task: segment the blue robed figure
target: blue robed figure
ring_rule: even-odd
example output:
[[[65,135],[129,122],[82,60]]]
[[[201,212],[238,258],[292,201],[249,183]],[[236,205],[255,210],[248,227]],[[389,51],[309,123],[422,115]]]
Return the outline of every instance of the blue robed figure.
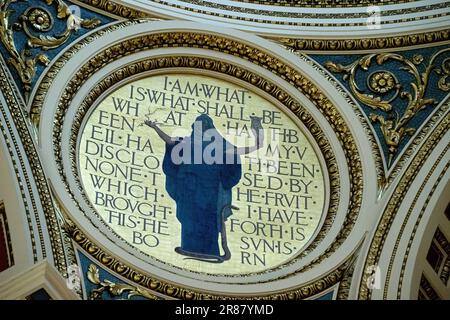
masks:
[[[232,188],[239,183],[241,176],[241,163],[240,155],[249,153],[261,147],[263,142],[263,136],[258,128],[252,125],[252,132],[258,138],[254,147],[237,147],[225,140],[216,129],[212,119],[206,114],[199,115],[192,125],[192,132],[190,136],[173,138],[169,136],[160,129],[155,122],[147,120],[146,124],[155,129],[160,138],[166,142],[166,148],[162,167],[166,177],[166,189],[168,193],[176,203],[176,215],[181,225],[181,247],[174,248],[176,252],[194,259],[210,262],[223,262],[231,257],[226,240],[225,221],[232,213],[232,209],[238,209],[232,205]],[[220,255],[219,240],[219,234],[221,235],[220,240],[224,254]]]

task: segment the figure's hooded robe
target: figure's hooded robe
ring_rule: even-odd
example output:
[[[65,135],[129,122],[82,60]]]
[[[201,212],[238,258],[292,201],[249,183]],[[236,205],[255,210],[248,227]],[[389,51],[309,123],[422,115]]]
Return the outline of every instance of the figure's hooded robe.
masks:
[[[222,230],[224,221],[231,215],[232,188],[238,183],[241,177],[241,163],[236,147],[225,140],[215,128],[212,119],[206,115],[202,115],[196,118],[196,125],[201,124],[202,134],[194,130],[190,137],[180,138],[172,145],[167,144],[163,164],[163,171],[166,176],[166,190],[176,203],[176,215],[181,225],[181,251],[193,256],[220,256],[219,241],[219,234]],[[194,163],[194,153],[199,151],[203,153],[206,147],[211,151],[211,143],[215,143],[214,147],[223,150],[222,160],[215,163],[205,162],[204,157]],[[205,141],[200,137],[208,130],[215,130],[208,133],[213,132],[215,137],[214,141]],[[181,153],[172,152],[178,144],[177,150],[190,150],[192,157],[186,157]],[[180,157],[192,161],[179,161]],[[179,144],[189,144],[184,146]]]

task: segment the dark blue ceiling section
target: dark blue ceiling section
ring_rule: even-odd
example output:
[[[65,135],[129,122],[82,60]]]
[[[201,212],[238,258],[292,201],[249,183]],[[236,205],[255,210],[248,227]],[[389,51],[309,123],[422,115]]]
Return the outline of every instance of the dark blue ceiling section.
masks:
[[[418,128],[422,125],[441,101],[450,93],[438,88],[438,82],[449,67],[450,51],[445,51],[437,55],[442,50],[450,48],[446,45],[397,52],[393,52],[405,60],[390,58],[378,64],[376,54],[372,59],[366,71],[359,65],[354,73],[356,85],[362,93],[388,101],[395,93],[395,88],[388,90],[392,80],[400,86],[399,94],[391,103],[392,109],[388,111],[373,108],[356,97],[351,88],[348,74],[328,69],[333,76],[353,95],[369,119],[379,139],[388,166],[399,156]],[[326,68],[329,61],[346,67],[356,61],[360,61],[366,54],[355,55],[343,54],[330,55],[312,54],[310,57]],[[421,83],[425,89],[423,99],[433,98],[434,102],[413,113],[412,117],[406,116],[409,103],[408,96],[400,92],[408,92],[414,97],[414,86],[420,87]],[[408,69],[415,69],[422,78],[431,61],[431,57],[436,56],[432,64],[434,68],[429,74],[429,78],[425,86],[423,79],[418,81],[415,74]],[[403,125],[398,127],[396,131],[386,138],[380,120],[380,116],[385,124],[385,130],[400,123],[406,117],[410,119]],[[402,127],[409,132],[404,130],[397,146],[390,150],[389,138],[396,139],[396,133],[401,133]],[[377,88],[378,92],[373,90],[373,86]]]
[[[50,61],[60,52],[83,35],[114,20],[110,18],[78,6],[68,1],[51,1],[33,0],[23,1],[24,0],[10,3],[7,1],[0,2],[0,11],[7,12],[6,18],[0,21],[0,28],[4,28],[9,31],[3,31],[6,35],[8,32],[11,36],[0,42],[0,52],[13,76],[13,77],[25,98],[31,91],[40,75],[46,69],[45,60]],[[24,82],[20,75],[18,68],[14,66],[14,53],[12,53],[12,46],[15,47],[16,55],[24,64],[35,70],[28,84]],[[30,36],[27,33],[31,34],[36,39],[43,40],[43,44],[48,40],[53,43],[52,48],[45,48],[45,45],[29,45]],[[70,26],[73,26],[76,21],[75,15],[84,21],[78,28],[70,29],[73,30],[67,37],[63,36]],[[44,54],[48,59],[40,57]],[[70,16],[69,12],[76,14]],[[60,11],[59,18],[57,12]],[[34,69],[32,64],[35,64]]]

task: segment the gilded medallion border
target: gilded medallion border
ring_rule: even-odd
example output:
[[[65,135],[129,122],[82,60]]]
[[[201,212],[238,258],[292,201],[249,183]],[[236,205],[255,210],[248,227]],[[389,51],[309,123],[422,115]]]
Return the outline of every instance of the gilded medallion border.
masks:
[[[297,256],[279,266],[256,273],[246,273],[245,276],[269,273],[283,268],[299,260],[315,249],[320,242],[324,239],[334,220],[339,206],[340,180],[336,160],[329,142],[312,116],[294,99],[288,93],[281,89],[274,83],[262,78],[256,74],[227,62],[193,56],[176,56],[147,59],[123,67],[108,75],[93,88],[80,105],[74,118],[70,136],[70,159],[72,173],[76,180],[78,190],[91,210],[96,213],[83,189],[78,175],[76,145],[83,120],[91,107],[96,103],[103,93],[108,91],[113,86],[120,86],[129,78],[149,71],[179,68],[191,68],[226,74],[246,82],[251,86],[254,86],[269,94],[294,113],[297,118],[303,123],[312,135],[324,158],[329,177],[330,193],[329,205],[326,209],[326,217],[318,233],[310,244]],[[57,151],[60,172],[65,172],[62,162],[61,148]],[[97,218],[102,222],[103,226],[120,238],[100,217],[96,214]],[[211,274],[202,272],[201,274],[225,276],[230,278],[244,276],[239,275]],[[154,257],[150,257],[162,263],[166,264]],[[54,140],[55,145],[61,141]],[[269,281],[283,279],[280,277]],[[76,205],[82,210],[80,204]],[[72,199],[76,201],[72,193]],[[67,179],[64,184],[68,185]],[[178,268],[177,266],[171,265],[173,267]]]
[[[358,215],[362,197],[362,168],[356,145],[349,129],[337,110],[324,94],[311,82],[290,67],[286,65],[278,59],[267,54],[258,49],[221,36],[200,34],[191,32],[173,32],[142,36],[127,40],[99,53],[86,64],[69,82],[58,104],[54,132],[54,145],[59,147],[55,150],[55,158],[61,160],[60,149],[61,145],[60,138],[60,128],[64,120],[64,110],[70,102],[70,97],[78,90],[89,74],[95,72],[110,62],[122,56],[148,49],[171,46],[194,47],[200,47],[243,57],[256,64],[264,66],[274,74],[286,80],[296,87],[316,105],[335,130],[338,138],[347,156],[347,163],[350,169],[350,189],[351,197],[348,214],[344,223],[345,227],[341,230],[337,241],[328,249],[327,253],[333,252],[338,248],[350,231]],[[300,104],[294,101],[284,92],[280,91],[276,98],[285,103],[291,101],[289,107],[294,112],[299,109]],[[256,85],[261,79],[257,77],[252,77],[249,82]],[[303,271],[325,258],[322,256],[301,271]],[[330,201],[332,202],[339,198],[339,194],[332,194]],[[329,175],[337,172],[338,168],[329,168]],[[273,87],[269,86],[264,88],[265,91],[273,91]],[[59,170],[63,177],[64,173],[60,165]],[[228,73],[226,66],[221,72]]]
[[[69,221],[64,227],[71,236],[74,241],[87,253],[102,265],[113,272],[138,285],[169,297],[173,298],[189,300],[214,300],[225,299],[230,300],[255,299],[255,295],[232,295],[226,296],[209,292],[196,290],[175,285],[141,273],[118,260],[95,244],[74,224]],[[318,280],[314,282],[289,290],[258,296],[259,299],[268,300],[295,300],[304,299],[315,295],[335,285],[342,279],[346,272],[352,265],[354,258],[354,253],[335,269],[327,273]]]

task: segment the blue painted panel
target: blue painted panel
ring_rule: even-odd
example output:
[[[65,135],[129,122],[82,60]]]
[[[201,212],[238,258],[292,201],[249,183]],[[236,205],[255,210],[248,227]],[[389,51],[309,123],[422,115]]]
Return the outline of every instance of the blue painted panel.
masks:
[[[333,300],[333,297],[334,291],[331,291],[327,293],[312,300]]]
[[[370,92],[366,82],[369,75],[375,71],[385,70],[389,71],[395,75],[402,86],[402,91],[413,92],[411,85],[415,80],[412,74],[399,68],[405,67],[405,65],[397,61],[389,60],[381,65],[378,65],[374,59],[368,71],[357,70],[356,78],[357,84],[362,91],[376,95]],[[416,130],[423,124],[433,111],[435,106],[445,98],[448,93],[438,89],[437,84],[439,77],[436,72],[432,71],[430,76],[428,85],[425,92],[425,98],[435,98],[437,103],[435,105],[431,105],[420,111],[409,121],[407,127],[415,128]],[[418,66],[419,72],[424,72],[427,65],[432,55],[449,46],[438,46],[430,48],[424,48],[412,50],[407,50],[397,53],[411,60],[416,55],[421,55],[424,59],[422,63]],[[326,62],[330,61],[344,65],[347,65],[363,57],[365,55],[347,55],[343,54],[333,55],[324,55],[314,54],[309,56],[324,67]],[[394,117],[396,112],[401,117],[404,113],[408,102],[407,98],[397,98],[393,104],[393,109],[396,111],[391,113]],[[376,133],[379,138],[385,158],[388,159],[388,147],[384,140],[379,123],[377,122],[372,124]],[[363,111],[368,117],[372,114],[383,115],[388,119],[386,112],[375,110],[368,106],[358,101],[361,106]],[[351,93],[348,81],[343,80],[343,73],[335,73],[331,72],[344,87]],[[397,153],[393,160],[400,155],[402,151],[411,138],[407,135],[399,145]],[[436,66],[440,67],[444,59],[450,56],[448,52],[439,56],[435,61]]]
[[[88,268],[91,264],[95,264],[99,272],[99,276],[101,281],[108,280],[114,283],[121,284],[126,283],[125,281],[113,275],[89,259],[85,254],[78,250],[77,252],[79,259],[81,271],[83,278],[84,284],[83,291],[86,298],[90,300],[90,294],[92,290],[98,288],[98,286],[90,281],[87,277]],[[102,300],[147,300],[140,296],[133,296],[129,299],[127,299],[127,292],[125,292],[119,296],[114,296],[108,293],[106,289],[101,296]]]
[[[21,24],[19,18],[27,9],[34,7],[45,9],[51,13],[54,23],[52,28],[47,32],[37,33],[39,32],[32,31],[34,35],[55,36],[59,35],[66,29],[67,23],[66,19],[57,19],[56,14],[57,4],[47,5],[45,1],[39,0],[31,0],[27,1],[21,1],[12,3],[9,7],[10,12],[9,25],[14,31],[13,36],[15,45],[19,55],[24,49],[28,49],[28,56],[33,57],[40,53],[44,53],[51,60],[61,51],[81,36],[93,30],[89,29],[81,28],[72,34],[67,41],[58,48],[46,50],[39,48],[32,49],[27,46],[27,37],[24,31],[16,28]],[[82,19],[99,19],[101,22],[97,28],[114,20],[110,18],[80,7],[78,7],[80,10],[80,15]],[[8,66],[18,87],[22,89],[22,85],[18,74],[13,66],[8,62]],[[36,80],[38,79],[40,74],[47,68],[44,65],[37,63],[37,69],[35,77],[33,78],[32,87],[36,84]],[[9,53],[0,41],[0,53],[7,62],[10,57]],[[66,0],[65,4],[72,6],[73,4]]]

